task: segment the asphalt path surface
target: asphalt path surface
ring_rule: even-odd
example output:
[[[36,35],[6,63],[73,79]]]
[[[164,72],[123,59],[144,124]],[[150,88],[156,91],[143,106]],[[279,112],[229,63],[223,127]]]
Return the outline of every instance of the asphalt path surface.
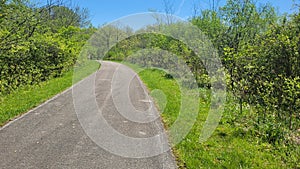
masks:
[[[176,163],[169,146],[159,115],[155,108],[152,101],[149,97],[145,88],[136,74],[129,68],[120,64],[111,62],[102,62],[100,70],[88,77],[71,88],[62,93],[10,123],[0,129],[0,169],[13,168],[36,168],[40,169],[45,168],[82,168],[125,169],[137,168],[141,169],[146,168],[153,168],[157,169],[168,168],[177,168]]]

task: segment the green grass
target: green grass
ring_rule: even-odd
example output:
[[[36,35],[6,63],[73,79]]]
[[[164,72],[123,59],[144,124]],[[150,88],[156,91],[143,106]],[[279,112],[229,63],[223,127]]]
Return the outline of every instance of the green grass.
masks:
[[[50,98],[72,86],[73,76],[73,69],[62,76],[63,77],[54,78],[44,82],[38,85],[22,87],[10,94],[6,95],[0,96],[0,126],[2,126],[9,121],[22,114],[39,105],[44,102]],[[75,70],[76,74],[76,77],[73,82],[77,82],[92,73],[96,71],[99,67],[99,63],[95,61],[88,61],[85,65],[81,66]]]
[[[210,106],[210,91],[206,89],[199,89],[200,98],[199,105],[199,113],[195,124],[187,136],[178,144],[173,149],[175,154],[180,168],[196,169],[201,168],[255,168],[259,169],[266,168],[299,168],[299,147],[286,151],[282,151],[289,147],[275,147],[270,144],[261,142],[258,138],[251,136],[246,136],[241,133],[232,125],[225,122],[220,124],[209,139],[203,143],[199,143],[199,138],[202,127],[207,117]],[[139,72],[139,76],[149,90],[158,107],[163,110],[162,117],[167,130],[177,118],[180,106],[180,91],[178,86],[173,79],[166,78],[165,73],[159,70],[149,69],[141,71],[136,65],[126,64],[127,65]],[[233,114],[229,112],[224,112],[224,114]],[[289,151],[289,155],[285,153]]]

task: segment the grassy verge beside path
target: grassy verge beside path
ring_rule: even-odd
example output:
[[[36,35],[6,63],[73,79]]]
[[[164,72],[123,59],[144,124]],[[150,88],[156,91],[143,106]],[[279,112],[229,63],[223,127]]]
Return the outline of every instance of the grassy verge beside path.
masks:
[[[259,138],[247,135],[244,133],[237,130],[237,128],[230,124],[221,121],[219,125],[210,138],[205,143],[199,143],[199,138],[203,124],[204,124],[207,117],[210,106],[210,91],[207,89],[199,89],[200,98],[199,103],[199,113],[196,122],[188,135],[177,145],[173,149],[178,161],[179,168],[197,169],[202,168],[255,168],[259,169],[266,168],[299,168],[299,163],[297,163],[297,158],[299,161],[299,156],[300,148],[286,147],[282,145],[274,146],[268,143],[261,142]],[[177,118],[180,107],[180,90],[175,80],[166,77],[166,73],[160,70],[148,69],[142,71],[138,66],[125,63],[128,66],[137,71],[141,79],[147,87],[151,94],[154,100],[162,100],[161,94],[156,95],[152,91],[161,90],[167,100],[162,116],[166,128],[170,127]],[[229,96],[223,116],[232,115],[231,109],[234,101]],[[157,107],[161,107],[159,103]],[[243,111],[251,111],[246,109]]]
[[[54,78],[47,81],[43,82],[38,85],[28,86],[20,88],[12,93],[7,95],[0,96],[0,126],[2,126],[7,123],[7,122],[37,106],[59,93],[63,91],[72,86],[73,82],[73,69],[62,76],[63,77]],[[85,65],[80,67],[77,75],[76,76],[76,81],[78,81],[89,75],[99,69],[99,63],[95,61],[88,61]]]

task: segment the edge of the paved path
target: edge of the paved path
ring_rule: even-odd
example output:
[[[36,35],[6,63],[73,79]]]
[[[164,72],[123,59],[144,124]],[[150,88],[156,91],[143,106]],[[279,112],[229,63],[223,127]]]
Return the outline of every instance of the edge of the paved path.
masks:
[[[92,76],[99,71],[101,67],[94,72],[81,80],[75,84],[74,84],[63,91],[55,95],[49,99],[38,105],[39,106],[34,107],[28,111],[23,113],[19,115],[18,115],[10,120],[5,124],[1,127],[0,126],[0,131],[6,128],[15,122],[23,118],[29,114],[42,107],[48,103],[56,99],[62,95],[68,92],[74,88],[72,87],[74,87],[79,84],[86,79],[91,76]]]

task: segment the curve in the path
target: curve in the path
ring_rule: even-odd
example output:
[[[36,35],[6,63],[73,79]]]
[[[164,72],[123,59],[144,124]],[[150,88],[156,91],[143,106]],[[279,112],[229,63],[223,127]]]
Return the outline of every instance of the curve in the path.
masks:
[[[121,134],[133,138],[144,138],[153,137],[163,131],[162,125],[159,118],[150,118],[150,123],[139,123],[126,119],[114,106],[114,98],[108,96],[111,90],[112,76],[119,65],[111,62],[103,62],[100,70],[73,87],[73,91],[70,89],[34,110],[29,112],[14,122],[5,126],[0,129],[0,169],[13,168],[104,168],[102,169],[111,168],[125,169],[132,168],[176,168],[175,161],[171,152],[167,151],[164,153],[146,158],[132,158],[124,157],[112,153],[98,145],[96,140],[91,139],[81,125],[77,117],[75,100],[73,100],[74,93],[74,89],[82,89],[81,93],[85,93],[88,88],[83,87],[94,77],[94,94],[95,96],[93,100],[101,110],[102,115],[110,126]],[[137,77],[132,79],[129,87],[130,97],[133,106],[140,112],[148,109],[150,104],[144,101],[149,97],[144,91],[144,87]],[[161,139],[156,145],[144,144],[150,147],[143,148],[143,150],[158,150],[157,147],[163,148],[169,145],[162,145]],[[82,105],[89,105],[91,100],[87,99],[80,100]],[[122,140],[107,139],[114,145],[122,142]],[[141,153],[133,149],[129,154]],[[87,113],[85,118],[89,118]],[[122,81],[116,83],[122,84]],[[143,117],[139,116],[137,119]]]

